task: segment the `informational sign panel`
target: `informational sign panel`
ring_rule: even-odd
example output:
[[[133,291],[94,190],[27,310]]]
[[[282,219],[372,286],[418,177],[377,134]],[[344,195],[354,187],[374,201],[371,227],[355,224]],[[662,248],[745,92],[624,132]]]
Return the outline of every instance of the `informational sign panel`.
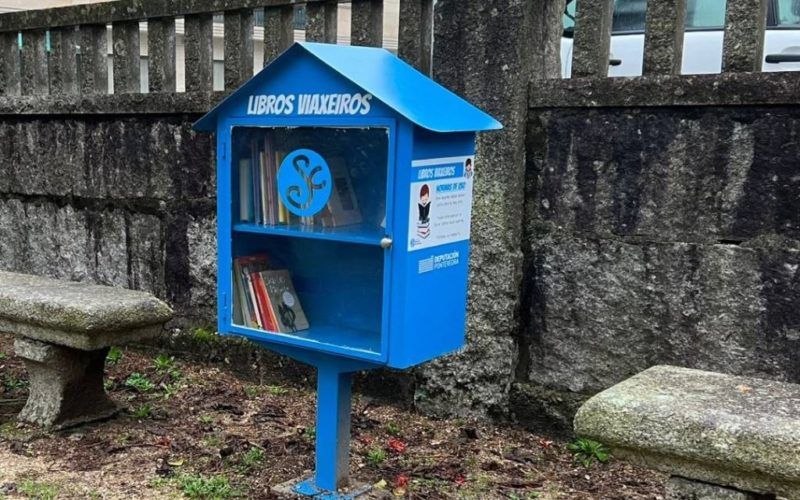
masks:
[[[410,187],[408,252],[470,239],[470,229],[473,183],[475,168],[473,156],[455,157],[418,160],[412,163],[412,181]]]

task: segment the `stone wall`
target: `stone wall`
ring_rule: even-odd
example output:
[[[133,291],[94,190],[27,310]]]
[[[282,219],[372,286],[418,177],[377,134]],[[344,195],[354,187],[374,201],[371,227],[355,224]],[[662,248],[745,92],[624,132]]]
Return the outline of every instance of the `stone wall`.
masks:
[[[143,115],[129,116],[98,115],[54,116],[0,116],[0,269],[44,275],[63,279],[88,281],[149,291],[173,304],[183,320],[207,323],[213,318],[215,305],[214,282],[216,276],[214,218],[215,208],[213,138],[191,131],[192,115]]]
[[[510,186],[521,177],[519,197],[503,197],[503,190],[487,176],[479,181],[475,214],[485,237],[502,231],[504,238],[477,237],[471,284],[470,349],[422,368],[410,377],[385,372],[362,380],[367,389],[398,387],[406,399],[415,396],[419,408],[432,413],[507,416],[536,429],[568,430],[572,412],[586,397],[652,365],[665,363],[799,382],[800,374],[800,176],[796,171],[800,112],[795,106],[547,108],[508,114],[523,117],[527,152],[519,172],[505,171],[504,157],[514,164],[518,149],[489,136],[481,144],[486,176],[507,175]],[[189,127],[197,114],[154,114],[150,112],[121,115],[4,115],[0,126],[0,269],[149,290],[177,307],[181,326],[209,325],[214,319],[215,242],[213,137],[193,133]],[[184,340],[172,345],[244,366],[257,366],[256,373],[273,375],[282,360],[242,346],[198,346]],[[504,200],[503,216],[487,210],[487,199]]]
[[[512,398],[517,418],[534,426],[547,421],[565,424],[581,398],[600,391],[652,365],[661,363],[796,382],[800,381],[800,173],[797,169],[799,155],[800,111],[796,106],[740,106],[732,107],[659,107],[532,110],[528,124],[528,179],[526,193],[525,302],[520,339],[520,365]]]

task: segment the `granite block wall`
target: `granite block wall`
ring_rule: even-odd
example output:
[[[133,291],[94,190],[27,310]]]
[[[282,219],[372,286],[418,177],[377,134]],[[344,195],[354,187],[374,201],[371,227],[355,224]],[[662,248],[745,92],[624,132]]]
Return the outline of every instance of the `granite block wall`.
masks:
[[[800,144],[800,111],[795,107],[735,107],[676,107],[537,110],[531,113],[528,130],[524,304],[519,335],[520,359],[511,398],[520,422],[567,424],[577,402],[650,366],[663,363],[800,383]]]
[[[215,298],[212,290],[215,277],[215,212],[213,138],[191,132],[192,117],[179,115],[117,116],[90,115],[62,117],[0,117],[0,268],[72,280],[89,281],[149,291],[175,305],[183,318],[207,322],[213,317]]]

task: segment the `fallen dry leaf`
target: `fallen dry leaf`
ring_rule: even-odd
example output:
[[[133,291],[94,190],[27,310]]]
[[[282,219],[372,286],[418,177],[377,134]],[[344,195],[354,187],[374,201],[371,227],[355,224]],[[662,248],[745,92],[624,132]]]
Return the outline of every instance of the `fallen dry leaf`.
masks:
[[[393,451],[400,454],[404,453],[406,450],[406,444],[398,439],[394,438],[390,438],[387,443],[389,448]]]

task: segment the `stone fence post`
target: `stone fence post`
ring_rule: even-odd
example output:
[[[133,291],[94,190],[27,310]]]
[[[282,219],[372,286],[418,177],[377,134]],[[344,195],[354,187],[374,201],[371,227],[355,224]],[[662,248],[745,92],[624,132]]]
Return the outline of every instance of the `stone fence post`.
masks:
[[[435,414],[503,415],[507,412],[509,388],[513,380],[517,354],[515,338],[517,332],[523,259],[522,249],[525,161],[525,144],[529,83],[533,77],[549,74],[558,68],[558,37],[553,41],[552,20],[564,7],[554,0],[439,0],[435,5],[433,66],[435,79],[499,119],[505,128],[499,132],[481,134],[478,143],[476,178],[473,208],[472,243],[468,321],[468,345],[464,351],[435,361],[423,367],[415,396],[416,405],[424,411]]]

